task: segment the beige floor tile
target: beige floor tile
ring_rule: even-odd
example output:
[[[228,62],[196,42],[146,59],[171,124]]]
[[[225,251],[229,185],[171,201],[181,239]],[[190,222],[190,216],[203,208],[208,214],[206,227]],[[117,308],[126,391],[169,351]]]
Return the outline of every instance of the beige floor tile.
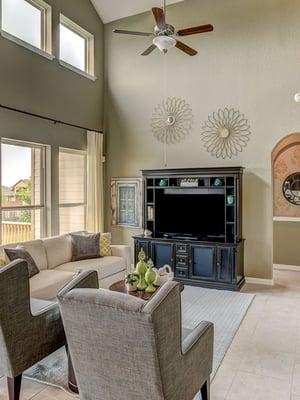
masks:
[[[225,397],[222,396],[211,392],[211,400],[225,400]]]
[[[270,321],[275,320],[273,321],[279,320],[282,324],[284,323],[289,325],[293,324],[294,325],[299,325],[300,317],[299,308],[300,310],[300,298],[292,298],[284,296],[280,297],[270,296],[266,304],[264,315],[264,319],[268,318]]]
[[[212,400],[216,399],[225,399],[229,389],[231,386],[236,375],[237,371],[236,369],[232,368],[230,368],[223,363],[222,363],[213,381],[211,386],[211,390]]]
[[[258,294],[262,296],[268,296],[272,291],[273,287],[268,285],[252,284],[247,283],[242,289],[242,292],[249,293],[253,293]]]
[[[77,396],[69,394],[60,389],[51,387],[47,387],[47,388],[32,398],[31,400],[76,400]]]
[[[291,353],[295,354],[296,350],[297,338],[297,329],[296,331],[293,323],[289,324],[284,324],[279,320],[273,321],[271,322],[266,320],[262,319],[258,324],[253,336],[252,343],[253,346],[260,351],[268,351],[276,353],[277,352]]]
[[[246,351],[250,350],[251,346],[251,342],[254,332],[250,328],[247,332],[246,328],[242,328],[244,329],[239,330],[235,336],[229,349],[230,353],[235,353],[241,354],[246,352]]]
[[[21,391],[21,399],[23,400],[27,400],[31,399],[34,395],[40,392],[48,386],[44,385],[43,385],[33,381],[23,378],[22,382]],[[7,384],[6,377],[0,379],[0,400],[8,400]]]
[[[251,312],[251,307],[239,328],[238,333],[239,337],[241,335],[247,337],[251,337],[253,334],[261,318],[262,313],[256,312]]]
[[[259,295],[256,295],[252,303],[249,308],[246,318],[254,315],[260,316],[262,312],[264,312],[267,303],[268,297],[268,296],[257,294]],[[256,294],[256,292],[251,290],[247,292],[252,293]]]
[[[254,348],[246,354],[240,366],[239,370],[245,372],[261,375],[268,377],[284,380],[288,382],[291,382],[295,359],[295,355],[291,353],[287,353],[277,352],[278,353],[260,351]]]
[[[295,361],[293,374],[292,385],[292,392],[295,396],[296,395],[300,396],[300,355],[296,357],[296,361]]]
[[[240,351],[236,348],[230,348],[226,354],[225,358],[223,360],[221,365],[225,367],[223,368],[228,368],[237,371],[242,363],[245,357],[245,351]]]
[[[291,392],[291,388],[290,384],[284,381],[249,373],[238,372],[228,393],[225,400],[290,400]]]

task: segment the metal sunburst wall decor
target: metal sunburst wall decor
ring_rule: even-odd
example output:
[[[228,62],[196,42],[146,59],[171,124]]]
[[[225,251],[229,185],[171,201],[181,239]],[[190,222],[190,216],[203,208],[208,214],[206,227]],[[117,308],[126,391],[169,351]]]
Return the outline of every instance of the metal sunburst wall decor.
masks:
[[[168,98],[156,107],[153,113],[151,125],[153,134],[156,139],[165,144],[174,144],[182,142],[190,133],[193,123],[193,114],[190,105],[183,99],[172,97],[174,98]]]
[[[204,145],[208,152],[212,155],[218,158],[222,157],[223,159],[235,156],[245,148],[250,139],[249,137],[251,133],[248,121],[240,111],[234,109],[225,108],[224,110],[220,109],[209,116],[207,121],[203,125],[201,134]]]

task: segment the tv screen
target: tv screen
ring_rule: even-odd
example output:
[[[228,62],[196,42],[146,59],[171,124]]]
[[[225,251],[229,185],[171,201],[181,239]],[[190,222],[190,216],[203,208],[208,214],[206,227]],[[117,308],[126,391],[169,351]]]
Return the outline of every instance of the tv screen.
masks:
[[[156,207],[155,212],[156,234],[161,235],[165,234],[182,235],[190,235],[194,237],[216,237],[225,235],[225,201],[224,194],[167,194],[162,190],[156,192]]]

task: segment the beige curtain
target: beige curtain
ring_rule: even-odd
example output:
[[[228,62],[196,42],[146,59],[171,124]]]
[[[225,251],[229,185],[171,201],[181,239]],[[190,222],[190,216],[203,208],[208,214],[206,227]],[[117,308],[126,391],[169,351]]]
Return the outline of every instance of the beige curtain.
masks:
[[[104,203],[103,184],[104,186],[103,167],[104,160],[103,153],[103,134],[95,132],[89,131],[87,133],[87,230],[90,232],[103,232],[104,226]]]

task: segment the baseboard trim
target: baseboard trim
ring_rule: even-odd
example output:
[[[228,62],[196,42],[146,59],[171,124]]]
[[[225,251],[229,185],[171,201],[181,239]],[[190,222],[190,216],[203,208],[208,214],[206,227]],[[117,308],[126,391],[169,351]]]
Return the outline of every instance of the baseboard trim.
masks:
[[[273,267],[274,269],[279,270],[284,270],[295,271],[300,272],[300,266],[292,265],[278,264],[274,264]]]
[[[264,285],[273,286],[274,284],[274,280],[272,279],[265,279],[259,278],[247,277],[245,278],[246,282],[246,283],[255,284]]]

